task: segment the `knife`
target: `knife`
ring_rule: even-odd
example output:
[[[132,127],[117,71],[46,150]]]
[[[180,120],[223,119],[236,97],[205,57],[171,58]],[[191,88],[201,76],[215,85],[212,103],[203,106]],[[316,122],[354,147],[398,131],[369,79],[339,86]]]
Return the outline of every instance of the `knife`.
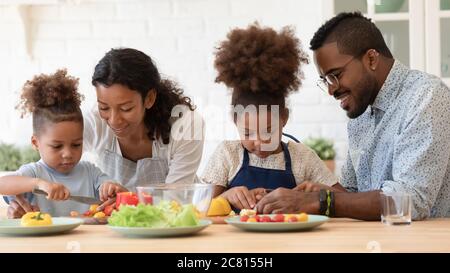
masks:
[[[71,195],[70,197],[69,195],[69,199],[73,201],[91,205],[95,204],[99,204],[103,203],[99,200],[95,198],[82,196],[75,196]],[[34,188],[36,189],[33,189],[32,193],[36,194],[43,195],[47,196],[48,195],[45,191],[38,189]]]

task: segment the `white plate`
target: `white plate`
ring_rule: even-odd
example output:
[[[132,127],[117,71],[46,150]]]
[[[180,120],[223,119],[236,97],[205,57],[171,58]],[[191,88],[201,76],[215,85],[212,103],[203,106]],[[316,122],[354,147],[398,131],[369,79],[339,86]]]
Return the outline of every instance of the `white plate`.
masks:
[[[27,227],[21,226],[21,219],[12,219],[0,220],[0,235],[44,235],[55,234],[69,231],[76,228],[84,222],[80,219],[61,217],[53,217],[52,220],[53,224],[48,226]]]
[[[309,230],[316,227],[321,225],[329,220],[329,218],[325,216],[319,215],[308,215],[308,221],[300,222],[240,222],[240,216],[238,216],[226,219],[225,222],[238,228],[248,231],[262,231],[269,232],[290,231],[294,231]],[[272,218],[276,214],[268,214]],[[265,216],[267,215],[259,215],[261,216]]]
[[[182,227],[162,228],[138,227],[124,227],[114,226],[108,225],[109,228],[121,234],[126,236],[137,237],[167,237],[182,236],[194,234],[204,229],[210,225],[213,222],[209,220],[199,220],[199,226]]]

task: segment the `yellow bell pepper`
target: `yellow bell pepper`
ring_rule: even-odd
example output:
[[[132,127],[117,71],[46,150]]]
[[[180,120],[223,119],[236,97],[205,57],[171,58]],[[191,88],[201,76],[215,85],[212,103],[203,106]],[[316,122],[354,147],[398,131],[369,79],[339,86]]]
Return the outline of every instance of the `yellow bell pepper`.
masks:
[[[89,211],[93,212],[94,213],[98,212],[97,211],[97,208],[100,206],[97,204],[92,204],[94,205],[90,205]]]
[[[102,218],[106,217],[106,216],[104,212],[99,212],[95,213],[93,217],[96,218]]]
[[[228,201],[224,198],[220,196],[211,200],[211,203],[209,209],[206,215],[210,217],[215,216],[224,216],[229,215],[229,214],[232,210],[230,205]]]
[[[47,214],[39,212],[29,212],[22,216],[21,221],[21,225],[26,227],[41,226],[45,226],[52,225],[52,219],[50,215],[51,214]]]
[[[177,201],[173,200],[170,203],[170,209],[175,212],[177,213],[181,211],[181,206]]]

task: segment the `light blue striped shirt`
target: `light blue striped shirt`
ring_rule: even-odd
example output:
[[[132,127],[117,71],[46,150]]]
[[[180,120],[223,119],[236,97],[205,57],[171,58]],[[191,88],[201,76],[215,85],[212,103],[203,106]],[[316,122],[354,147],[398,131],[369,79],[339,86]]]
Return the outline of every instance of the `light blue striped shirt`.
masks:
[[[341,184],[349,190],[362,192],[376,190],[381,190],[385,192],[403,192],[411,194],[413,202],[412,211],[412,217],[416,220],[428,217],[450,217],[450,90],[440,79],[426,73],[409,69],[400,62],[396,61],[373,104],[359,117],[350,121],[348,125],[349,149],[347,160],[342,170]]]

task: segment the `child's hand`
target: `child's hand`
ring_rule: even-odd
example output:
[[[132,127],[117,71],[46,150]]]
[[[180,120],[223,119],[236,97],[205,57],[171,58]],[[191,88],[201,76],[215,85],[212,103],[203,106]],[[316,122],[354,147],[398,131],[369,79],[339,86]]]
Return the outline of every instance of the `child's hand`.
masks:
[[[263,198],[267,193],[266,189],[262,188],[258,188],[250,190],[250,192],[254,197],[256,201],[257,202]]]
[[[101,185],[99,190],[100,200],[103,202],[107,201],[107,200],[115,197],[117,193],[122,192],[127,192],[128,190],[119,184],[111,181],[106,181],[108,182],[105,182]]]
[[[43,180],[39,180],[37,184],[38,188],[48,193],[47,198],[49,200],[66,200],[70,197],[70,193],[69,189],[62,184],[58,183],[51,183],[47,181]]]
[[[241,186],[239,187],[234,187],[224,192],[221,196],[228,200],[231,205],[238,209],[252,209],[255,207],[256,201],[255,195],[248,190],[246,186]]]
[[[294,188],[293,190],[305,192],[316,192],[321,190],[322,189],[333,191],[337,191],[336,189],[323,184],[311,182],[312,181],[305,181]]]

